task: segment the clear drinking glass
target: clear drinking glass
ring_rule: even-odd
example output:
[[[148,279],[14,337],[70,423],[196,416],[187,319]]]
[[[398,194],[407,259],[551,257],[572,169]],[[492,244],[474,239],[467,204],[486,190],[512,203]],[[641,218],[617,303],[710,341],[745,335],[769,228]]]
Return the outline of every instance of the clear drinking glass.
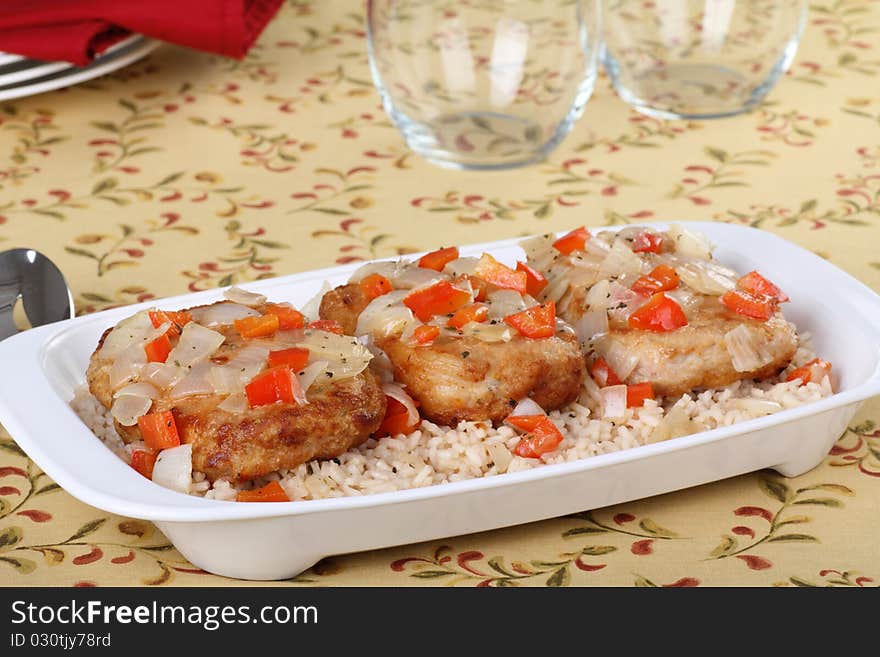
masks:
[[[600,39],[600,0],[370,0],[367,7],[371,68],[385,108],[412,150],[438,165],[462,169],[503,169],[541,160],[564,138],[588,101],[595,82]]]
[[[806,0],[659,0],[649,3],[638,0],[604,0],[603,5],[604,35],[603,63],[619,96],[642,112],[663,118],[714,118],[732,115],[748,110],[760,102],[790,65],[795,55],[806,16]]]

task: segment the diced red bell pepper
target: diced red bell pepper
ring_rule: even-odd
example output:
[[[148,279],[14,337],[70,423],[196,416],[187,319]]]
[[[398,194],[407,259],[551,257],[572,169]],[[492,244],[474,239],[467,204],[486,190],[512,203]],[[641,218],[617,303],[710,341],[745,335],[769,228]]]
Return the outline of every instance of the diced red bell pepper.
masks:
[[[752,271],[739,279],[737,283],[737,287],[756,296],[766,296],[774,298],[781,303],[789,301],[789,297],[774,284],[765,278],[756,271]]]
[[[364,295],[371,300],[388,293],[393,290],[393,286],[390,280],[377,272],[366,277],[360,281],[359,286]]]
[[[634,329],[661,332],[671,331],[687,325],[687,319],[679,304],[674,300],[666,296],[662,291],[655,294],[643,305],[630,315],[628,322],[629,327]]]
[[[777,300],[773,297],[763,296],[757,296],[744,290],[734,289],[726,292],[720,298],[722,304],[732,311],[760,321],[765,321],[771,318],[777,310],[778,304]]]
[[[475,301],[485,301],[488,293],[488,284],[483,280],[474,276],[463,274],[455,279],[455,284],[458,286],[464,287],[463,283],[465,282],[469,283],[473,292]]]
[[[273,335],[279,330],[280,325],[279,316],[272,314],[251,317],[247,317],[240,319],[234,320],[234,325],[236,329],[243,338],[250,339],[265,337]]]
[[[801,380],[801,386],[812,382],[819,383],[826,376],[831,376],[832,366],[828,361],[817,358],[792,371],[787,377],[786,381]]]
[[[528,294],[534,297],[538,296],[548,284],[546,277],[542,273],[524,263],[518,260],[517,265],[517,270],[526,273],[526,289]]]
[[[279,326],[279,330],[290,330],[303,328],[305,321],[304,315],[291,306],[282,304],[266,303],[264,311],[266,315],[273,315],[278,318]]]
[[[376,436],[380,437],[400,435],[407,435],[416,429],[421,421],[421,418],[417,418],[414,422],[409,422],[409,415],[406,406],[396,399],[390,397],[386,397],[387,404],[386,411],[383,421],[377,431]]]
[[[137,450],[132,453],[130,466],[147,479],[152,479],[152,475],[157,456],[157,453],[151,450]]]
[[[309,356],[309,350],[306,348],[293,347],[285,349],[270,351],[268,357],[268,365],[270,368],[280,366],[287,366],[296,372],[301,370],[306,366]]]
[[[672,267],[662,264],[654,268],[648,275],[642,276],[631,286],[632,291],[643,296],[650,296],[658,292],[672,290],[678,287],[680,280],[676,271]]]
[[[186,311],[163,311],[149,311],[149,316],[154,328],[159,328],[163,323],[170,322],[171,326],[168,332],[169,337],[179,335],[182,327],[192,320],[191,314]]]
[[[474,275],[489,284],[498,288],[515,290],[521,294],[527,294],[527,276],[525,272],[512,269],[499,262],[489,254],[484,253],[478,262],[474,271]]]
[[[530,415],[508,416],[505,420],[505,422],[525,432],[533,431],[537,426],[537,425],[545,420],[547,416],[543,414],[537,415]]]
[[[421,346],[426,346],[432,344],[440,334],[440,327],[433,325],[421,325],[414,330],[412,338],[414,343]]]
[[[635,235],[632,245],[632,251],[640,253],[661,253],[663,249],[664,239],[661,235],[643,230]]]
[[[404,298],[404,303],[415,315],[421,322],[426,322],[436,315],[453,313],[471,300],[468,292],[455,287],[447,281],[443,280],[428,287],[414,291]]]
[[[295,403],[294,386],[299,385],[298,380],[294,383],[295,376],[288,366],[279,366],[267,370],[257,375],[250,383],[245,386],[245,392],[251,408],[280,402],[287,403]]]
[[[278,481],[273,481],[260,488],[251,490],[239,491],[236,496],[236,502],[288,502],[290,499]]]
[[[144,443],[153,450],[161,450],[181,445],[174,416],[171,410],[159,412],[149,413],[138,418],[138,426]]]
[[[168,334],[170,330],[168,332],[148,343],[144,348],[148,362],[166,362],[168,356],[172,348]]]
[[[622,382],[607,362],[603,358],[599,357],[592,364],[590,369],[592,377],[600,387],[604,387],[616,385],[620,385]]]
[[[556,240],[552,245],[561,253],[568,255],[576,250],[583,250],[587,241],[592,238],[591,234],[585,226],[573,230]]]
[[[488,317],[488,307],[482,304],[477,303],[467,305],[457,310],[447,322],[447,326],[458,329],[462,328],[467,324],[471,322],[476,322],[478,323],[485,322]]]
[[[419,259],[418,264],[419,267],[441,271],[444,269],[445,265],[459,257],[459,251],[457,247],[445,247],[426,254]]]
[[[556,320],[555,303],[551,300],[545,304],[536,306],[506,317],[504,321],[515,329],[522,335],[529,338],[547,338],[555,335],[556,327]]]
[[[309,329],[321,330],[339,335],[343,335],[344,331],[341,325],[336,320],[317,320],[308,324]]]
[[[646,399],[654,399],[653,385],[649,382],[627,385],[627,407],[631,408],[643,406]]]
[[[555,450],[563,440],[563,435],[548,416],[540,416],[541,418],[514,448],[514,454],[524,458],[539,458],[544,454]]]

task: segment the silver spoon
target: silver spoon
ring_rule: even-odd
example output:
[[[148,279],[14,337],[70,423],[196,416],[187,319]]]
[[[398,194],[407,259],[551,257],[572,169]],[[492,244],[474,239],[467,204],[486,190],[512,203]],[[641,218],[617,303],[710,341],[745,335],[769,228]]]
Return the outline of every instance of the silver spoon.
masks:
[[[72,296],[62,273],[50,259],[33,249],[20,248],[0,252],[0,341],[19,332],[13,317],[13,312],[18,299],[22,299],[24,310],[32,326],[37,326],[74,317],[74,305]]]

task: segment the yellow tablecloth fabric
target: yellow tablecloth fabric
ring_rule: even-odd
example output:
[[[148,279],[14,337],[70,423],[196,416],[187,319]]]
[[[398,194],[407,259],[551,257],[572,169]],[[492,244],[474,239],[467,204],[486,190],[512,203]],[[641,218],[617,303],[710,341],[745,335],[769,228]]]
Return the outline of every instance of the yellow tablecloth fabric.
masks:
[[[876,0],[816,0],[795,65],[760,108],[744,116],[712,122],[662,122],[635,113],[614,95],[604,78],[571,134],[544,164],[503,173],[464,173],[438,169],[409,153],[381,108],[368,72],[362,3],[291,0],[242,63],[170,46],[119,72],[76,87],[0,104],[0,248],[34,246],[58,262],[72,286],[79,312],[445,244],[477,242],[569,227],[650,220],[716,220],[757,225],[813,250],[880,290],[880,3]],[[766,471],[595,512],[481,534],[328,559],[287,584],[420,586],[531,585],[876,586],[880,581],[880,399],[866,405],[821,467],[790,481]],[[16,586],[69,585],[234,585],[239,583],[202,572],[186,562],[150,523],[117,517],[82,504],[57,487],[0,432],[0,584]]]

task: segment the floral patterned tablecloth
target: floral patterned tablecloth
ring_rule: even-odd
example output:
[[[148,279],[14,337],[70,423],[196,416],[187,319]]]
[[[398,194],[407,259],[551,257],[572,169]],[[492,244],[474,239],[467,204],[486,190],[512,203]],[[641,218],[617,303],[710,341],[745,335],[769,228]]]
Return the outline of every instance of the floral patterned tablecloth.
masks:
[[[368,73],[362,2],[290,0],[245,60],[239,62],[169,46],[118,72],[73,88],[0,104],[0,248],[34,246],[58,262],[73,287],[78,313],[378,256],[566,228],[583,222],[596,226],[648,220],[717,220],[759,226],[813,250],[876,289],[880,288],[880,6],[879,0],[814,0],[804,39],[793,68],[759,108],[745,116],[713,122],[664,122],[636,114],[614,95],[604,77],[572,133],[546,163],[505,173],[463,173],[438,169],[409,153],[382,110]],[[764,471],[654,498],[513,528],[325,560],[285,585],[337,585],[876,586],[880,581],[880,399],[869,401],[819,468],[792,480]],[[0,584],[14,586],[72,585],[236,585],[188,564],[150,523],[111,515],[76,501],[39,471],[8,435],[0,430]]]

